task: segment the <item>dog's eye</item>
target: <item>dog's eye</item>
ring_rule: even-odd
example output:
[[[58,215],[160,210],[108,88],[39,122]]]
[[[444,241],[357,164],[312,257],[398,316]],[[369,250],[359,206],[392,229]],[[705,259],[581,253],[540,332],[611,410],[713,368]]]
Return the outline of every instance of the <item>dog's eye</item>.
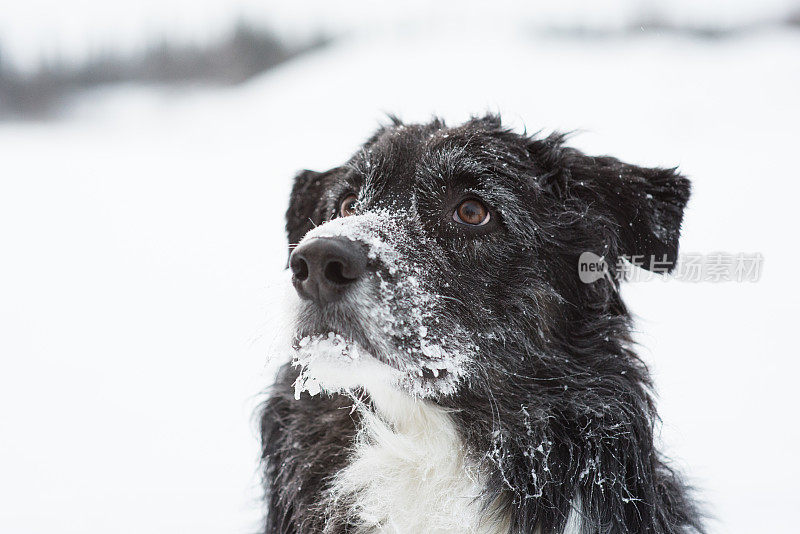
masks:
[[[343,217],[349,216],[354,214],[357,197],[355,194],[350,194],[344,198],[339,205],[338,216]]]
[[[490,219],[490,213],[484,204],[480,201],[476,199],[468,199],[460,203],[453,214],[453,219],[457,222],[468,225],[475,226],[481,226],[487,224]]]

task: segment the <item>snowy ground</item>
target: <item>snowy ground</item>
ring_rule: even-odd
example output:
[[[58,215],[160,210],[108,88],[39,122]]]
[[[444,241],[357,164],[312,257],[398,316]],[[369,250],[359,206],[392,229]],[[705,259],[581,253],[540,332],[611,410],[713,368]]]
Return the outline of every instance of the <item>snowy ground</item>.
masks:
[[[800,365],[793,335],[800,312],[795,270],[800,263],[796,242],[798,183],[796,155],[800,117],[800,33],[755,34],[724,41],[694,41],[669,36],[585,41],[528,38],[512,32],[455,30],[450,32],[353,39],[290,64],[237,90],[167,94],[132,87],[85,97],[70,121],[53,124],[1,124],[0,132],[0,531],[11,533],[97,533],[252,532],[258,524],[257,434],[252,414],[269,374],[267,363],[282,292],[286,289],[283,217],[291,175],[301,167],[324,169],[344,160],[389,111],[409,120],[423,120],[435,112],[454,122],[485,110],[502,111],[510,125],[580,131],[572,143],[592,153],[610,153],[639,164],[676,165],[694,180],[695,192],[685,223],[684,251],[761,252],[765,258],[763,278],[756,284],[639,283],[625,288],[628,303],[639,315],[643,352],[656,373],[667,450],[691,475],[717,520],[713,533],[794,533],[792,511],[800,505],[796,379]]]

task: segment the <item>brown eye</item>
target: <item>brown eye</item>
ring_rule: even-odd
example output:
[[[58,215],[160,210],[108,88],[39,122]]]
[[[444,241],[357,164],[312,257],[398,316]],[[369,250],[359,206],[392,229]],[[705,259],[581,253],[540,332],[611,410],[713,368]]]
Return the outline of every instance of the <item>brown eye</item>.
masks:
[[[354,214],[355,206],[357,198],[355,194],[350,194],[343,199],[340,204],[339,209],[339,217],[346,217]]]
[[[475,226],[481,226],[489,222],[490,214],[488,210],[484,204],[478,200],[474,199],[469,199],[462,202],[457,208],[453,214],[453,219],[457,222],[464,224]]]

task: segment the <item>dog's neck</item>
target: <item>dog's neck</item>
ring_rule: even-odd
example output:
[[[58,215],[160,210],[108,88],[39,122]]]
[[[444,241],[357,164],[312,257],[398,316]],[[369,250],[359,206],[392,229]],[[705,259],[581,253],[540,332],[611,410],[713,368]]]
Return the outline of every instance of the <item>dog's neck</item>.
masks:
[[[383,421],[393,427],[396,432],[405,434],[431,425],[442,427],[442,420],[435,423],[433,419],[448,418],[445,410],[427,401],[413,396],[390,385],[380,387],[373,385],[365,388],[371,403],[372,412]]]
[[[428,401],[416,398],[392,388],[373,388],[369,390],[370,402],[358,404],[362,422],[349,464],[335,476],[329,496],[329,502],[334,513],[344,513],[359,526],[358,532],[410,532],[495,534],[509,531],[509,519],[497,511],[497,507],[483,503],[484,475],[470,459],[450,416],[446,410]]]

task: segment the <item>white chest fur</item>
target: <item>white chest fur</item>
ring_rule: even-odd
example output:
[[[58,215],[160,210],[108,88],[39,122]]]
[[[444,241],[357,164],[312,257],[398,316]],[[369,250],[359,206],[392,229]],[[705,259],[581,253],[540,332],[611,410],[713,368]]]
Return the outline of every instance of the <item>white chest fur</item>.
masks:
[[[399,392],[374,392],[370,393],[377,410],[362,406],[363,424],[357,438],[351,462],[336,475],[330,496],[335,506],[350,503],[350,511],[363,533],[411,534],[422,533],[460,533],[485,534],[508,533],[509,522],[490,507],[487,511],[481,498],[482,476],[478,469],[470,463],[450,417],[442,408]]]

